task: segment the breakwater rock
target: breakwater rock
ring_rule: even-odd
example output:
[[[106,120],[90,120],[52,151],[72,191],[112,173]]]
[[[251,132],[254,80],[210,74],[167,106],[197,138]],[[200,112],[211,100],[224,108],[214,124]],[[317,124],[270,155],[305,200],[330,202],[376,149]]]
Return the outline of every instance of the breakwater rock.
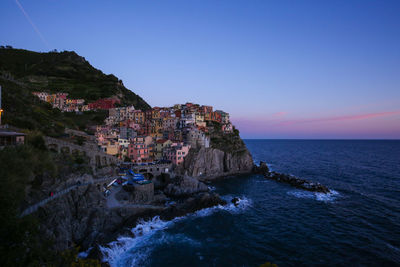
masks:
[[[271,172],[265,162],[260,162],[260,166],[254,166],[253,171],[255,173],[259,174],[263,174],[265,178],[271,179],[276,181],[279,182],[286,183],[294,187],[305,190],[313,192],[328,193],[330,193],[330,190],[325,186],[319,183],[315,183],[307,180],[296,177],[292,175],[284,174],[276,172]]]
[[[266,174],[263,175],[267,178],[280,182],[289,184],[294,187],[313,192],[328,193],[331,191],[325,186],[319,183],[316,183],[308,181],[304,179],[301,179],[291,175],[283,174],[275,172],[270,172]]]

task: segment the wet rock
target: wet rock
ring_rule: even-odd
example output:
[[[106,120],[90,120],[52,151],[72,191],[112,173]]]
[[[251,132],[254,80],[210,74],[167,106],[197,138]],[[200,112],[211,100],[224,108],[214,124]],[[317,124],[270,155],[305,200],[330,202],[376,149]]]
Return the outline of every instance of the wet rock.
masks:
[[[238,197],[234,197],[231,201],[231,203],[232,203],[236,206],[240,205],[239,204],[240,199]]]
[[[260,162],[259,166],[255,165],[254,164],[253,171],[255,173],[260,174],[269,173],[269,169],[266,163],[267,162],[260,161]]]
[[[215,193],[203,192],[204,193],[199,193],[192,196],[184,200],[178,202],[174,205],[171,206],[162,213],[161,218],[165,220],[170,220],[176,217],[183,216],[189,213],[192,213],[202,209],[211,207],[219,205],[225,205],[226,203],[219,195]]]

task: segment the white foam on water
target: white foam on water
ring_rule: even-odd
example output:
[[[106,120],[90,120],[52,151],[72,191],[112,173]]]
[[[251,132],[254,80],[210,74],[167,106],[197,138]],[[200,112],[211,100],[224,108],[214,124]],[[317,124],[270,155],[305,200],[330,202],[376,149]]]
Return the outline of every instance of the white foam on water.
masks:
[[[78,253],[78,258],[87,258],[87,257],[92,249],[93,249],[93,247],[89,247],[87,250],[82,252]]]
[[[330,193],[326,193],[314,192],[299,190],[292,190],[287,192],[287,194],[294,196],[298,198],[303,198],[314,199],[318,201],[327,202],[332,202],[336,200],[339,196],[340,195],[337,191],[333,190],[330,189]]]
[[[216,189],[216,187],[212,186],[208,186],[208,189],[211,191],[215,191]]]
[[[233,196],[224,196],[226,197],[221,197],[229,204],[222,206],[218,206],[218,208],[229,212],[233,214],[236,214],[241,213],[250,207],[252,207],[253,202],[251,201],[253,200],[246,198],[248,197],[242,196],[238,197],[239,199],[237,205],[233,204],[231,201],[233,198]]]
[[[233,214],[241,213],[242,212],[252,205],[252,201],[243,196],[239,198],[238,205],[236,206],[230,202],[233,197],[225,196],[224,199],[229,203],[225,205],[220,205],[203,209],[191,214],[181,217],[177,217],[170,221],[163,221],[157,216],[148,221],[140,220],[136,226],[131,231],[134,235],[134,237],[128,237],[120,236],[117,240],[110,243],[106,246],[100,246],[100,249],[103,255],[103,262],[108,262],[112,267],[123,266],[143,266],[146,262],[155,246],[162,244],[177,243],[184,243],[193,246],[201,246],[200,242],[192,239],[181,233],[172,235],[162,231],[172,226],[177,222],[188,218],[203,217],[213,214],[214,212],[223,210]],[[155,234],[160,233],[161,231],[161,237],[153,238]]]

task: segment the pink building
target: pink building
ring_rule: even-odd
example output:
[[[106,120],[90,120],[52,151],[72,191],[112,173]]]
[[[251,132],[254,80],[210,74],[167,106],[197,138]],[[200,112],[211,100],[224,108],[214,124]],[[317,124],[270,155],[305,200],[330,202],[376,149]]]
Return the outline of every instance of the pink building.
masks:
[[[135,163],[139,163],[148,161],[149,157],[149,151],[147,146],[145,143],[145,138],[143,137],[134,137],[128,147],[128,156],[131,160],[131,161]]]
[[[190,147],[190,145],[186,145],[182,143],[173,143],[170,148],[165,149],[164,156],[167,160],[170,160],[173,164],[178,165],[179,165],[184,161],[184,157],[186,157],[189,151]]]

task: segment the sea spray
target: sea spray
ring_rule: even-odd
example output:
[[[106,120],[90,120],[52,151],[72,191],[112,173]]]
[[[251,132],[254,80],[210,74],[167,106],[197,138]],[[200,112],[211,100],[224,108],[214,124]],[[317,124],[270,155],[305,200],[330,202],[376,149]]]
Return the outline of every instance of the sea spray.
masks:
[[[327,202],[332,202],[336,200],[340,195],[337,191],[329,189],[330,191],[329,193],[309,192],[310,191],[296,190],[292,190],[287,192],[288,195],[290,195],[300,198],[314,199],[318,201]]]
[[[137,224],[131,231],[134,235],[134,237],[130,237],[120,236],[117,240],[110,243],[106,246],[100,246],[100,249],[103,255],[103,262],[108,262],[112,267],[123,266],[141,266],[145,265],[154,247],[160,244],[169,242],[180,243],[186,243],[192,246],[200,246],[199,242],[188,237],[183,234],[175,234],[172,236],[164,231],[180,221],[191,218],[211,216],[214,212],[223,211],[233,214],[241,213],[252,205],[252,201],[244,196],[239,197],[239,200],[236,206],[229,201],[233,198],[230,196],[222,196],[229,204],[216,206],[199,210],[195,212],[181,217],[177,217],[169,221],[165,221],[156,216],[147,221],[143,220],[139,220]]]

